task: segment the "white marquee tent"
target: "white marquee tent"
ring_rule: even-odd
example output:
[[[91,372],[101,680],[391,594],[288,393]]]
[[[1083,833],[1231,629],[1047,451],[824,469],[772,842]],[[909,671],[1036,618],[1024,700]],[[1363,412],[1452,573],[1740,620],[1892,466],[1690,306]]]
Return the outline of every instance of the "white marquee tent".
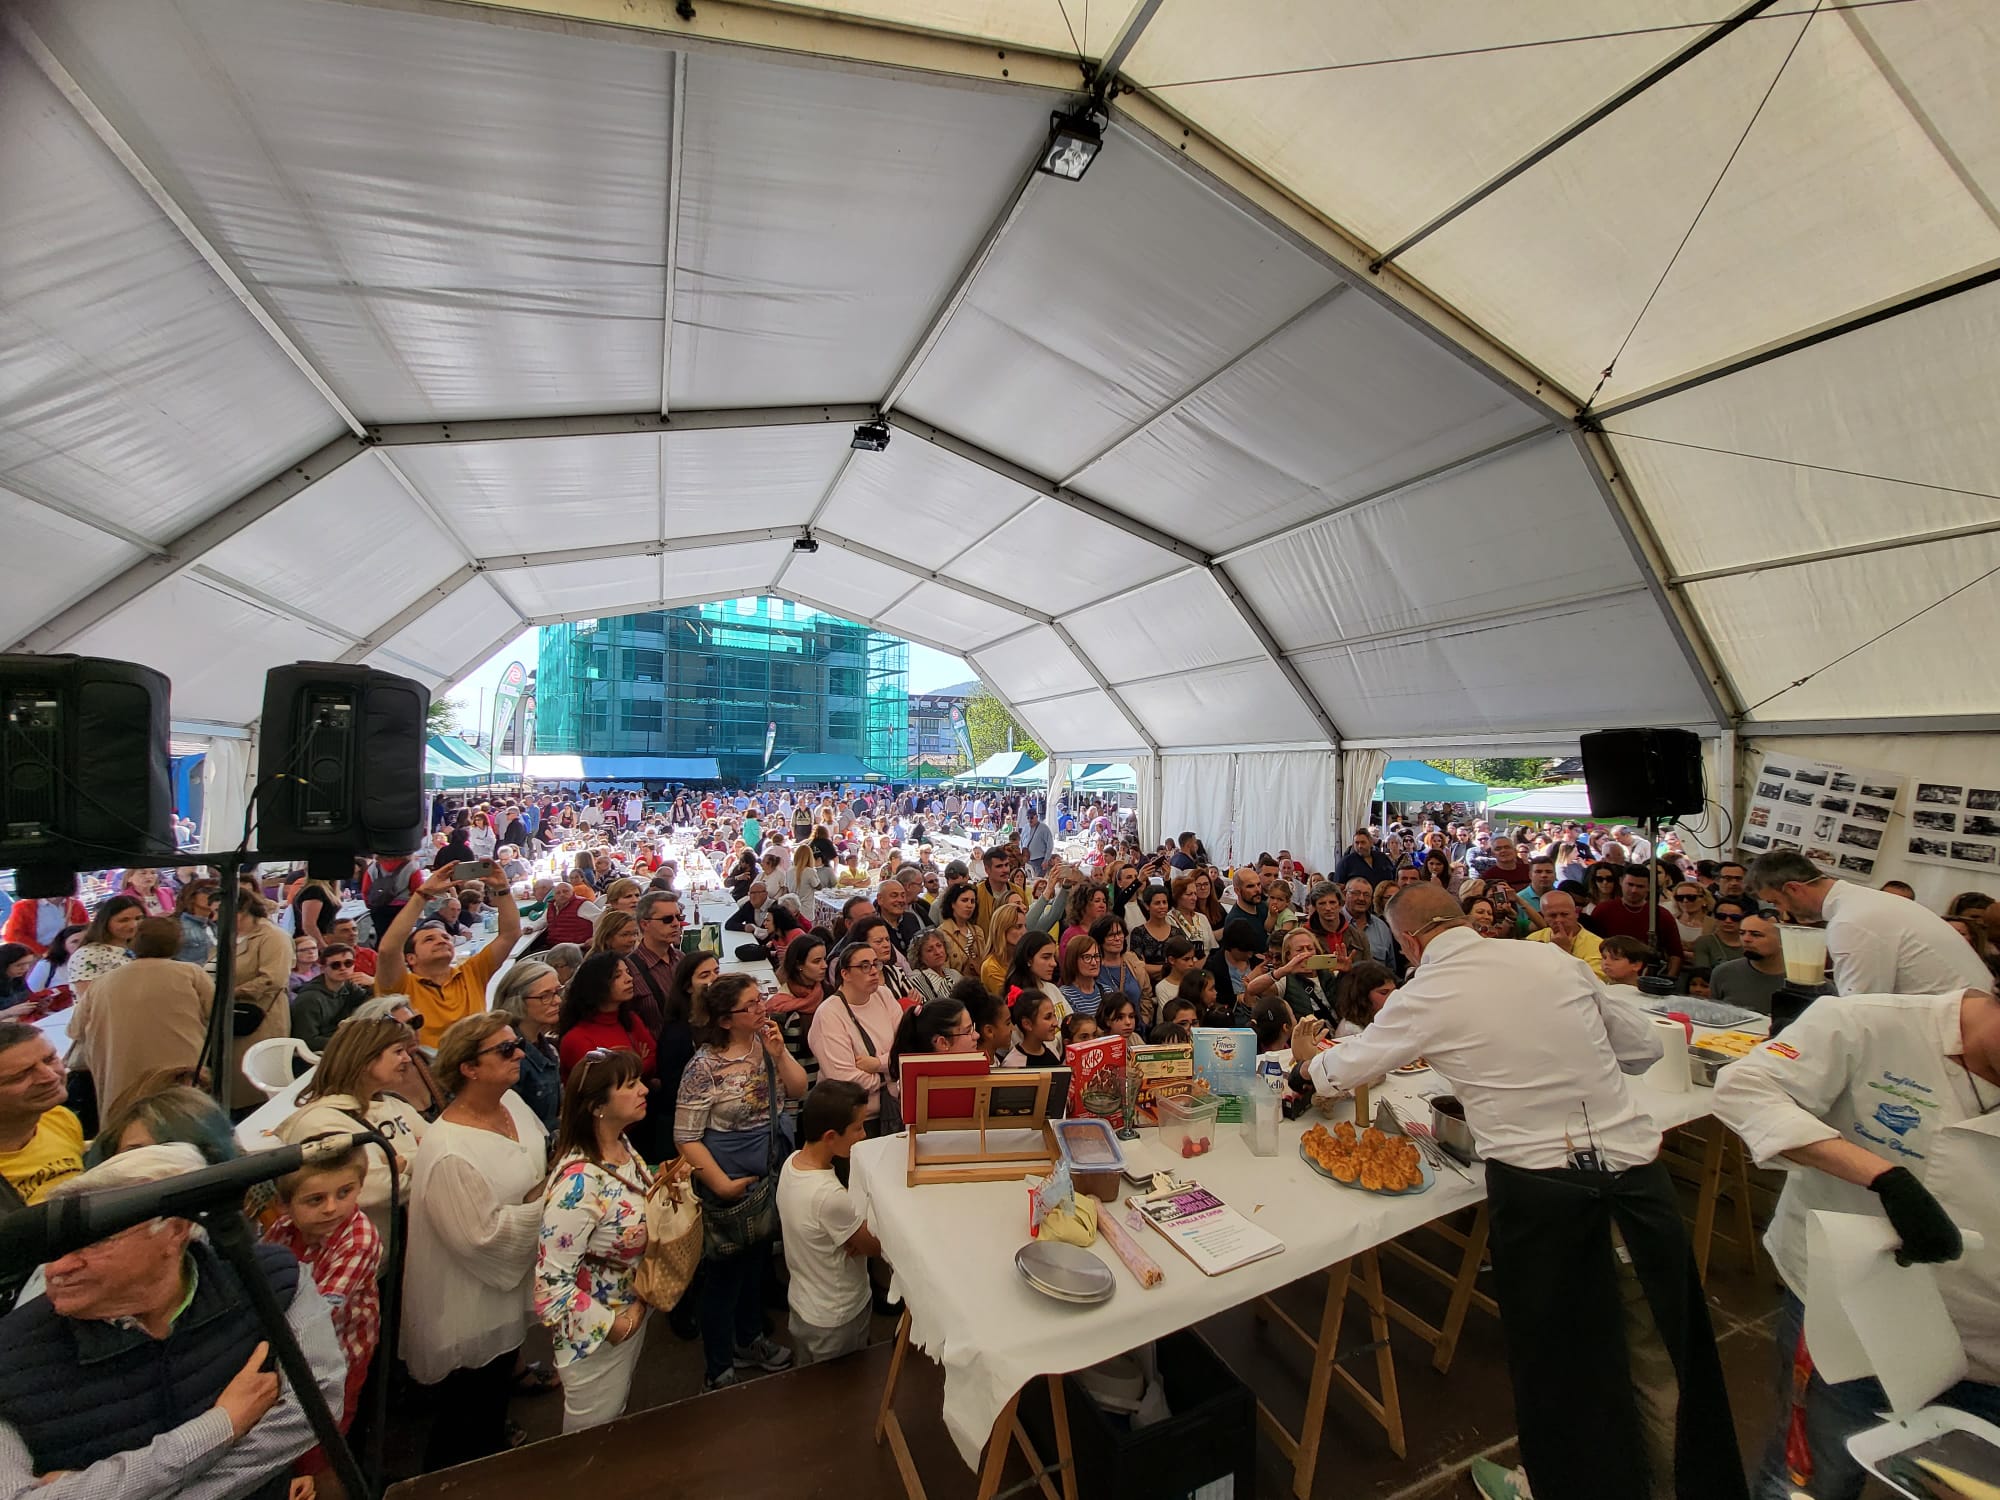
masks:
[[[1967,651],[1992,639],[1999,593],[2000,13],[1986,0],[1426,0],[906,0],[798,5],[727,0],[66,0],[9,6],[0,51],[0,495],[12,567],[0,611],[16,649],[110,654],[166,670],[182,734],[251,732],[266,667],[303,658],[369,662],[444,688],[529,624],[763,591],[959,652],[1060,758],[1130,761],[1152,827],[1227,829],[1232,846],[1328,850],[1391,751],[1569,748],[1583,728],[1683,724],[1709,735],[1718,790],[1750,736],[1912,768],[1992,764],[2000,687]],[[1078,105],[1110,90],[1104,149],[1081,182],[1033,173],[1054,111]],[[892,426],[885,452],[852,451],[850,428],[880,413]]]

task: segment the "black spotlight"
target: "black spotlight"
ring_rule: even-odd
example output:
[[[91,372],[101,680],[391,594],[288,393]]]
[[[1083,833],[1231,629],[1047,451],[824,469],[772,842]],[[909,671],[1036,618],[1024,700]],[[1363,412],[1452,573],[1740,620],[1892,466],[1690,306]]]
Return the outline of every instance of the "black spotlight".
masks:
[[[1037,164],[1038,172],[1072,181],[1080,180],[1101,150],[1103,143],[1101,127],[1087,107],[1068,114],[1052,112],[1049,139]]]
[[[890,434],[886,421],[878,419],[859,424],[855,427],[850,446],[857,451],[884,451],[889,444]]]
[[[795,553],[815,554],[819,549],[819,543],[808,529],[793,540],[792,547]]]

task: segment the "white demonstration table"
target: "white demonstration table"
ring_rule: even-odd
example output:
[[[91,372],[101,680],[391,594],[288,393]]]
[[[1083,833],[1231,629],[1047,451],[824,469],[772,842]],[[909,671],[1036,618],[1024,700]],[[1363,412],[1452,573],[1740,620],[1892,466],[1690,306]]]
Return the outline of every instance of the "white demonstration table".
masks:
[[[1316,1175],[1298,1155],[1301,1135],[1323,1115],[1283,1123],[1278,1155],[1254,1156],[1241,1126],[1221,1126],[1214,1150],[1193,1164],[1193,1176],[1235,1209],[1285,1242],[1285,1251],[1218,1276],[1206,1276],[1149,1229],[1138,1238],[1166,1274],[1160,1286],[1144,1290],[1102,1242],[1093,1250],[1112,1270],[1118,1288],[1109,1302],[1085,1309],[1063,1305],[1030,1290],[1010,1263],[1026,1236],[1027,1192],[1021,1183],[907,1186],[907,1143],[901,1135],[864,1143],[852,1152],[852,1180],[866,1218],[894,1269],[894,1291],[905,1307],[875,1435],[890,1442],[910,1500],[923,1500],[924,1491],[892,1409],[896,1381],[911,1342],[943,1365],[945,1425],[964,1460],[980,1472],[979,1500],[995,1495],[1010,1443],[1019,1443],[1037,1471],[1042,1467],[1014,1413],[1022,1392],[1034,1379],[1048,1379],[1065,1495],[1075,1500],[1061,1377],[1254,1300],[1314,1351],[1303,1426],[1293,1435],[1259,1402],[1259,1420],[1294,1466],[1294,1491],[1303,1498],[1310,1490],[1328,1396],[1336,1379],[1384,1429],[1393,1452],[1404,1453],[1403,1424],[1387,1332],[1391,1317],[1431,1343],[1439,1370],[1448,1368],[1468,1308],[1494,1306],[1473,1288],[1486,1241],[1484,1166],[1436,1173],[1435,1187],[1417,1196],[1384,1197],[1342,1187]],[[1447,1317],[1436,1329],[1396,1305],[1383,1292],[1377,1252],[1388,1245],[1453,1287]],[[1361,1297],[1370,1318],[1376,1368],[1373,1392],[1334,1362],[1340,1327],[1349,1294]],[[1634,1093],[1663,1131],[1709,1115],[1711,1090],[1668,1092],[1634,1078]],[[1268,1300],[1277,1289],[1323,1271],[1330,1274],[1316,1336]],[[1427,1096],[1448,1090],[1445,1081],[1427,1072],[1390,1079],[1370,1092],[1373,1100],[1388,1098],[1406,1120],[1428,1121]],[[1428,1226],[1462,1249],[1456,1268],[1438,1265],[1391,1241]],[[1439,1222],[1465,1209],[1477,1209],[1470,1231]],[[1156,1156],[1155,1131],[1143,1130],[1140,1148]],[[1712,1131],[1718,1178],[1723,1130]],[[1704,1211],[1712,1224],[1712,1190]]]

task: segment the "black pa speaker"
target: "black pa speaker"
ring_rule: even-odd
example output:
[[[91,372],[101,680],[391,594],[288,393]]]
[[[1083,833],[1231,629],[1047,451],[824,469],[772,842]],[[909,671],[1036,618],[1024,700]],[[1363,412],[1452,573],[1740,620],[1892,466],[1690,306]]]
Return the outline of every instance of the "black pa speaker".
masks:
[[[362,666],[304,662],[270,670],[265,681],[258,769],[258,851],[265,856],[306,859],[330,866],[359,854],[403,855],[417,848],[426,833],[422,786],[430,692],[417,682]]]
[[[162,673],[134,664],[77,655],[0,655],[0,866],[15,866],[19,896],[68,895],[78,869],[99,869],[174,852],[169,739],[169,681]]]
[[[1595,816],[1622,815],[1637,819],[1664,818],[1701,813],[1707,802],[1699,736],[1688,730],[1672,728],[1634,728],[1591,732],[1580,736],[1580,749],[1591,812]]]

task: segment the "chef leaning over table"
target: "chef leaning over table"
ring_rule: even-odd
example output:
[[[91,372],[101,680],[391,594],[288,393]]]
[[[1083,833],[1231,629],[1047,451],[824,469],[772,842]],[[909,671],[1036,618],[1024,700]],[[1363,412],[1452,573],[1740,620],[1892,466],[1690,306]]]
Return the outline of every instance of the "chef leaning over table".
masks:
[[[1639,1500],[1670,1493],[1682,1500],[1730,1500],[1748,1495],[1705,1300],[1668,1170],[1659,1160],[1661,1133],[1628,1088],[1624,1074],[1642,1072],[1663,1054],[1652,1019],[1606,990],[1587,965],[1549,945],[1483,940],[1447,890],[1420,885],[1402,888],[1386,908],[1393,936],[1415,970],[1364,1032],[1322,1052],[1323,1022],[1302,1018],[1293,1029],[1294,1087],[1323,1093],[1353,1089],[1421,1056],[1453,1086],[1487,1167],[1491,1256],[1527,1477],[1537,1500]],[[1643,1422],[1635,1374],[1664,1345],[1679,1378],[1646,1395],[1678,1411],[1671,1436]],[[1617,1243],[1628,1249],[1639,1288],[1627,1296],[1618,1267]]]
[[[1794,1375],[1808,1372],[1810,1353],[1802,1348],[1808,1214],[1815,1209],[1885,1217],[1901,1238],[1900,1261],[1938,1262],[1937,1283],[1965,1348],[1970,1376],[1938,1399],[2000,1423],[2000,1113],[2000,1001],[1981,988],[1931,995],[1872,994],[1821,998],[1781,1034],[1723,1071],[1715,1092],[1715,1113],[1746,1142],[1759,1163],[1789,1172],[1766,1242],[1787,1289],[1777,1324],[1777,1368],[1782,1418],[1759,1475],[1757,1500],[1787,1500],[1800,1489],[1816,1500],[1851,1500],[1862,1491],[1863,1473],[1845,1449],[1848,1435],[1878,1424],[1884,1397],[1873,1378],[1830,1385],[1813,1374],[1806,1388],[1802,1422],[1793,1420]],[[1984,1234],[1985,1248],[1963,1254],[1960,1227]]]

